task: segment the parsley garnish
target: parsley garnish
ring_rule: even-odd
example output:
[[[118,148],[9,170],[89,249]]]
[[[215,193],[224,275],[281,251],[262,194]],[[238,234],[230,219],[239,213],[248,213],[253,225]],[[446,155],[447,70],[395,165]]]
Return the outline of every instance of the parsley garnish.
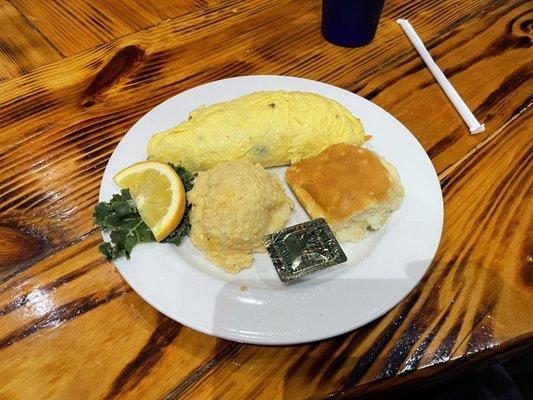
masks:
[[[122,189],[120,194],[113,195],[111,200],[107,202],[100,202],[95,208],[93,214],[93,220],[102,230],[110,232],[110,242],[105,242],[99,246],[100,252],[109,260],[113,260],[124,255],[128,260],[134,246],[139,243],[151,242],[156,241],[147,225],[143,222],[127,189]],[[189,214],[191,206],[188,203],[184,215],[178,227],[162,242],[172,243],[179,245],[183,237],[189,234],[191,225],[190,226]],[[196,175],[189,172],[184,167],[169,164],[179,175],[184,185],[185,190],[188,191],[193,187],[193,183]]]

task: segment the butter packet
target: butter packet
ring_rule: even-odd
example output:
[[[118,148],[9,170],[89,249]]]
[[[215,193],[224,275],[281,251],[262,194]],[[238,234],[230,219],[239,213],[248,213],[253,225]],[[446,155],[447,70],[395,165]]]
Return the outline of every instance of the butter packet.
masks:
[[[312,220],[285,228],[277,232],[263,236],[263,241],[281,281],[287,283],[346,261],[347,258],[326,221],[322,218]]]

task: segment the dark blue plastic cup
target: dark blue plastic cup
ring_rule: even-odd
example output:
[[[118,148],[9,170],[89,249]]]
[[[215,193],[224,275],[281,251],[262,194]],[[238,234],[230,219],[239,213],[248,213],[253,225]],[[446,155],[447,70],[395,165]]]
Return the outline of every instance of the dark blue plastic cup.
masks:
[[[322,0],[322,34],[325,39],[334,44],[346,47],[357,47],[369,44],[373,39],[375,35],[383,6],[385,0]]]

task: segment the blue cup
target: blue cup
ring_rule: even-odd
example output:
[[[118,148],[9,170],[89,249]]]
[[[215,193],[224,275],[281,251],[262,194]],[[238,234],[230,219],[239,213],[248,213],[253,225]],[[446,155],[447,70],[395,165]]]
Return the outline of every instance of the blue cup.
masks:
[[[384,3],[384,0],[322,0],[322,34],[325,39],[334,44],[346,47],[357,47],[369,44],[373,39],[375,35]]]

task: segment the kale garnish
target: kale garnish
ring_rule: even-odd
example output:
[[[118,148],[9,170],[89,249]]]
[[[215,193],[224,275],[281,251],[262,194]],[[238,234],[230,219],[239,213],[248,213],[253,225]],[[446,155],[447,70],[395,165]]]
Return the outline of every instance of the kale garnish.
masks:
[[[133,247],[139,243],[154,242],[155,238],[149,228],[142,220],[138,212],[132,197],[127,189],[122,189],[120,194],[116,194],[107,202],[102,202],[98,203],[94,210],[93,215],[94,223],[104,231],[109,232],[110,240],[100,245],[99,250],[108,260],[113,260],[124,255],[129,260]],[[180,223],[172,233],[162,241],[179,245],[184,236],[188,235],[191,227],[189,217],[191,205],[187,204],[184,215]],[[186,192],[192,189],[196,175],[189,172],[184,167],[169,164],[179,175],[183,183]]]

